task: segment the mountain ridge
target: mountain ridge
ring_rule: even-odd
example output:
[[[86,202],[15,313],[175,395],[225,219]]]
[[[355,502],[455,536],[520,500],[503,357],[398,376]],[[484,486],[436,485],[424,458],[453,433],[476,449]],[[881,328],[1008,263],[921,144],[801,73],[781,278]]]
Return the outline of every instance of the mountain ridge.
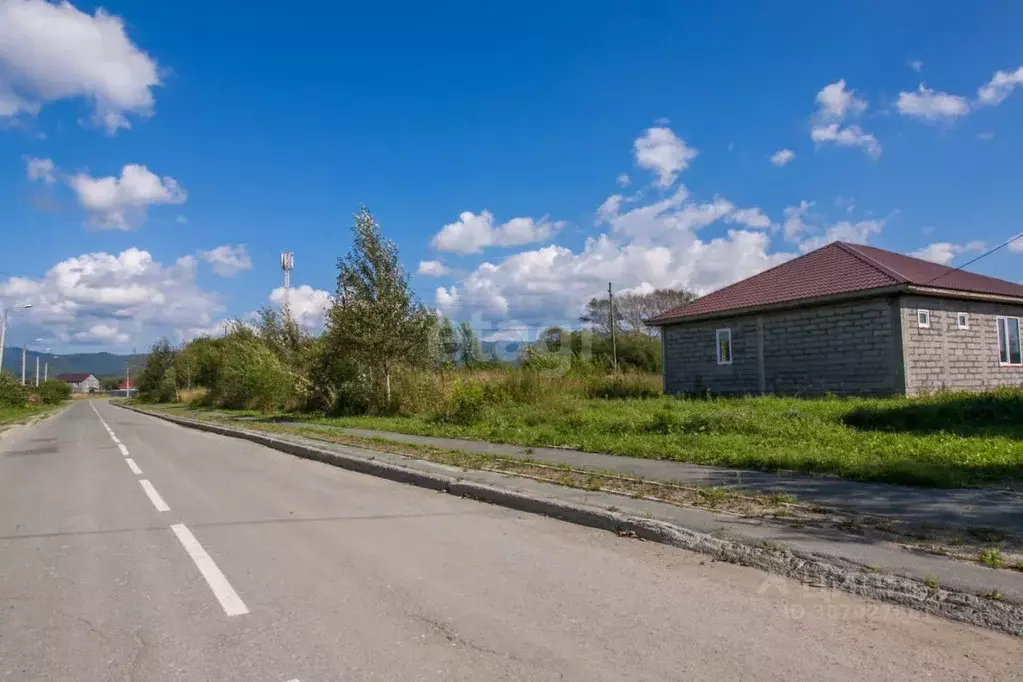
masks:
[[[54,377],[59,374],[74,373],[90,373],[98,377],[123,376],[130,366],[133,371],[143,366],[146,354],[136,354],[120,355],[106,352],[66,354],[62,355],[35,351],[28,349],[26,353],[26,378],[35,378],[36,357],[39,357],[40,378],[42,378],[45,363],[49,362],[49,377]],[[22,369],[22,347],[10,346],[4,349],[3,365],[2,370],[20,378]]]

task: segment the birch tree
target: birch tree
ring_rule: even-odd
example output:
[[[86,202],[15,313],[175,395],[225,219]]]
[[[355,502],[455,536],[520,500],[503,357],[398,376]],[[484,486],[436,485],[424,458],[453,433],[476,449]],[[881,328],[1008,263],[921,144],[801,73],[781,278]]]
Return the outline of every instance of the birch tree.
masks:
[[[391,405],[391,379],[394,368],[402,364],[421,365],[428,359],[430,329],[435,317],[414,296],[409,287],[407,274],[399,263],[397,244],[382,236],[379,225],[364,205],[354,217],[352,249],[346,257],[338,259],[337,294],[329,313],[326,334],[329,351],[354,360],[368,369],[375,380],[383,380],[387,404]]]

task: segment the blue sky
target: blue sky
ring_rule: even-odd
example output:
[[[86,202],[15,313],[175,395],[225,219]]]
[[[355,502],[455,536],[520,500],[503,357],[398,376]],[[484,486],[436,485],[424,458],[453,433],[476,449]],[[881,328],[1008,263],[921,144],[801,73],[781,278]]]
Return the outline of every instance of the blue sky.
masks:
[[[49,4],[41,0],[0,0],[0,302],[34,304],[11,329],[10,345],[33,340],[59,351],[144,348],[162,334],[178,342],[281,299],[278,253],[295,252],[292,305],[303,324],[315,329],[333,284],[335,260],[350,247],[351,214],[364,202],[396,242],[421,299],[497,338],[515,338],[546,322],[575,320],[579,305],[613,281],[617,290],[681,285],[704,293],[838,237],[960,264],[1020,232],[1023,104],[1023,7],[1016,3],[855,3],[612,3],[420,4],[312,3],[282,11],[280,3],[136,2]],[[1020,280],[1023,250],[1003,249],[972,267],[986,274]]]

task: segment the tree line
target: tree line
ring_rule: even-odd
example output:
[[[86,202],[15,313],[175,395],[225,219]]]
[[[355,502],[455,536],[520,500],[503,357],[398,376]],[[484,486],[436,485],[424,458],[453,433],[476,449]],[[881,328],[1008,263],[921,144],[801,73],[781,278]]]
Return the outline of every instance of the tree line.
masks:
[[[310,334],[297,324],[285,306],[281,311],[264,306],[254,322],[233,321],[219,338],[203,336],[175,348],[164,338],[154,344],[136,380],[140,400],[171,403],[191,388],[207,404],[268,411],[286,408],[331,413],[387,412],[395,405],[395,374],[422,371],[471,371],[516,366],[531,372],[570,367],[606,372],[613,364],[609,330],[615,325],[619,368],[651,372],[660,371],[660,341],[643,326],[644,316],[692,299],[690,294],[665,290],[619,297],[613,321],[597,300],[591,301],[582,320],[593,328],[568,332],[555,326],[543,331],[536,343],[522,347],[516,363],[504,363],[495,356],[486,357],[480,340],[468,321],[457,324],[421,303],[412,292],[395,243],[384,237],[370,211],[363,206],[354,217],[352,250],[337,262],[336,290],[321,335]]]

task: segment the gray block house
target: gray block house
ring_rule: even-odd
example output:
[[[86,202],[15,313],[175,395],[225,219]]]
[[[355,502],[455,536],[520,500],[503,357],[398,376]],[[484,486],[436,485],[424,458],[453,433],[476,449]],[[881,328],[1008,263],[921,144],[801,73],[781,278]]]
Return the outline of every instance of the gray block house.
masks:
[[[676,394],[760,394],[918,395],[944,390],[978,391],[1003,386],[1023,386],[1023,285],[964,271],[868,246],[835,242],[669,311],[648,322],[661,328],[664,391]]]
[[[99,391],[101,386],[100,381],[93,375],[89,373],[67,373],[58,375],[56,379],[63,381],[68,384],[73,394],[86,394]]]

